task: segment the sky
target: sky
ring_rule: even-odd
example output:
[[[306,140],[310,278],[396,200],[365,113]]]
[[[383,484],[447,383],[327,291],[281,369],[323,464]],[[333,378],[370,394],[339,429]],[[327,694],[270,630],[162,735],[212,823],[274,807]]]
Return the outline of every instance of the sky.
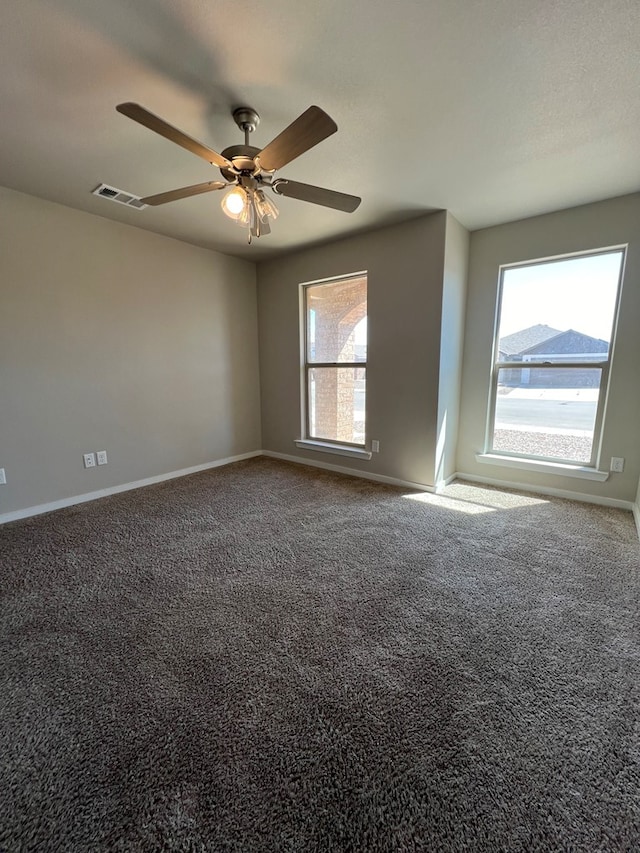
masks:
[[[612,331],[620,269],[623,253],[619,250],[603,254],[579,257],[521,267],[506,268],[503,275],[503,291],[499,338],[538,324],[545,324],[561,331],[571,328],[591,336],[609,341]]]

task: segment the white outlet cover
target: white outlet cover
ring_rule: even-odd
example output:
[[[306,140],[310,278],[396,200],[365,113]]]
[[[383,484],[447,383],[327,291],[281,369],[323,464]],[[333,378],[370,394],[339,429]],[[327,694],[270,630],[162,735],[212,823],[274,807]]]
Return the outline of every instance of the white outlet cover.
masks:
[[[610,472],[621,473],[624,471],[624,458],[620,457],[612,457],[610,465]]]
[[[108,463],[107,452],[106,450],[102,451],[98,451],[96,455],[97,459],[97,463],[100,467],[100,465],[105,465]]]
[[[95,467],[96,463],[95,459],[95,455],[92,451],[91,453],[87,453],[83,454],[84,464],[85,468]]]
[[[6,477],[5,470],[4,468],[0,468],[0,484],[6,484]]]

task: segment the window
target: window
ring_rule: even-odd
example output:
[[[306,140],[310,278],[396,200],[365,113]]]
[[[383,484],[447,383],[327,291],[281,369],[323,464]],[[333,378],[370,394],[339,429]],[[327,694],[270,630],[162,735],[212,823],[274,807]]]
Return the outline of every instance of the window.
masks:
[[[306,438],[315,440],[359,447],[365,444],[366,365],[367,355],[367,274],[359,274],[303,286],[304,324],[304,366]]]
[[[610,365],[610,352],[624,257],[623,248],[561,259],[537,262],[501,268],[487,447],[495,454],[596,467]]]

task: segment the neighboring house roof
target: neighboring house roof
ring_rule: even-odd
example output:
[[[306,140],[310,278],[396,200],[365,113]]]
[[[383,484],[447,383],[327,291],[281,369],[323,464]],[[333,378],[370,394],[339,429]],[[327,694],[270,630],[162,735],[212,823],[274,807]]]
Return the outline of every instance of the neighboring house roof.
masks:
[[[570,329],[522,350],[519,355],[546,354],[572,354],[601,353],[606,354],[608,350],[608,343],[602,339],[598,339],[577,331]]]
[[[537,324],[521,331],[506,336],[500,339],[499,344],[499,350],[506,355],[516,355],[526,351],[540,343],[561,334],[560,330],[555,329],[547,325],[541,324]]]

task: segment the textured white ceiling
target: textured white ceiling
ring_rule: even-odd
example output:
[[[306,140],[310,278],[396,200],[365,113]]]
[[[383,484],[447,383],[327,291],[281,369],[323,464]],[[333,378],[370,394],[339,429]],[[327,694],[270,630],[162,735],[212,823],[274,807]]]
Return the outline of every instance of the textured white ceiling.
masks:
[[[2,0],[0,37],[0,184],[220,251],[256,259],[446,207],[470,230],[640,189],[640,108],[639,87],[640,3],[636,0],[469,0],[302,0],[65,0]],[[282,176],[362,196],[362,206],[351,215],[287,199],[279,200],[281,215],[270,234],[247,247],[243,230],[223,216],[215,193],[137,212],[91,196],[91,191],[102,181],[141,196],[218,178],[218,170],[115,112],[116,103],[134,100],[217,150],[243,140],[229,113],[234,106],[249,104],[259,111],[262,121],[251,142],[262,147],[311,104],[318,104],[337,121],[339,132],[282,170]]]

